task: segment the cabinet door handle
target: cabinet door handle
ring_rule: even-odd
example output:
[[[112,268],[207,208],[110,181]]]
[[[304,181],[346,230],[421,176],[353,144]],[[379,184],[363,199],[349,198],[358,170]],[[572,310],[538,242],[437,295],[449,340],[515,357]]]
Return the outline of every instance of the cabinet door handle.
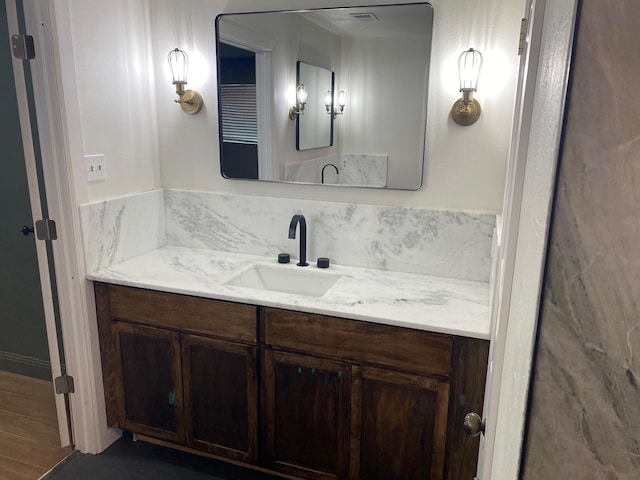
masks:
[[[169,405],[172,405],[172,407],[175,403],[175,392],[171,391],[168,395],[168,399]]]

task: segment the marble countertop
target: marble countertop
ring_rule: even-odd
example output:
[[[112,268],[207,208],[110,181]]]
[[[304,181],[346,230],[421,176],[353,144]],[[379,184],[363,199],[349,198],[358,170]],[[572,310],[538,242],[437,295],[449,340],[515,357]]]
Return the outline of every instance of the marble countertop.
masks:
[[[488,339],[490,331],[489,298],[489,283],[424,275],[333,265],[327,271],[342,274],[341,278],[321,298],[225,285],[226,282],[257,263],[274,265],[278,268],[298,269],[294,262],[280,266],[275,258],[201,249],[166,246],[99,270],[88,275],[89,280],[196,296],[335,316],[346,318],[482,339]],[[315,269],[315,263],[310,262],[309,269]]]

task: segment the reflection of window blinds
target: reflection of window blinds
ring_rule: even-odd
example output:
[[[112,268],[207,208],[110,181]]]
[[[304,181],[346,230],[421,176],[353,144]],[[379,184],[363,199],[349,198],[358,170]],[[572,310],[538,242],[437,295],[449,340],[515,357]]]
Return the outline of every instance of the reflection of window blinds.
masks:
[[[256,97],[256,86],[249,84],[228,84],[226,85],[221,85],[221,108],[223,132],[223,141],[232,143],[257,144],[257,120]]]

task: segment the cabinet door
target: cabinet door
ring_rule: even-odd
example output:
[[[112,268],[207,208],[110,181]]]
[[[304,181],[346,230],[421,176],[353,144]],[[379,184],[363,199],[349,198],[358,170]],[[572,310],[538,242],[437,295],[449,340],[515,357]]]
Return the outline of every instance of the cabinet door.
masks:
[[[321,479],[348,478],[348,446],[351,373],[350,366],[344,363],[312,357],[265,350],[264,359],[263,391],[264,399],[265,462],[272,469],[309,479]]]
[[[257,372],[256,347],[183,334],[182,341],[182,352],[187,446],[245,462],[255,463],[257,459]]]
[[[354,367],[352,403],[351,478],[366,480],[442,480],[445,454],[449,385],[446,381],[409,374],[365,367]]]
[[[116,393],[118,408],[119,426],[126,430],[176,442],[184,442],[184,427],[180,357],[179,334],[159,329],[134,325],[122,322],[114,322],[112,327],[115,339],[117,356],[116,366],[122,380],[118,385]]]

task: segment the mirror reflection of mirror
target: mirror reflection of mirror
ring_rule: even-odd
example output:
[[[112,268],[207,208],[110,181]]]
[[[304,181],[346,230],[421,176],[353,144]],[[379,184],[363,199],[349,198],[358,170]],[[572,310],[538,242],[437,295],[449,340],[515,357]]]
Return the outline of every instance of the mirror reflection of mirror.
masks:
[[[324,68],[297,61],[297,85],[304,85],[307,90],[307,97],[304,112],[296,117],[296,150],[306,150],[324,147],[330,147],[333,143],[333,116],[327,113],[325,105],[325,91],[333,92],[334,73]]]
[[[237,107],[228,105],[228,95],[219,92],[220,109],[221,167],[223,177],[298,183],[417,190],[422,185],[426,127],[427,93],[433,10],[428,3],[340,8],[299,11],[222,14],[216,20],[218,56],[222,56],[225,42],[256,54],[252,64],[256,75],[256,117],[257,140],[234,140],[227,130],[231,120],[226,120]],[[299,81],[298,69],[301,64],[305,68],[322,70],[332,77],[332,85],[317,93],[319,110],[324,116],[320,125],[320,117],[307,116],[313,94],[309,88],[305,113],[292,122],[289,118],[290,107],[296,104],[295,93]],[[218,78],[220,91],[224,86],[226,59],[219,58]],[[314,125],[309,131],[320,136],[307,138],[305,125]],[[322,170],[328,164],[334,164],[339,173],[333,168]],[[328,106],[327,90],[331,92],[331,106]],[[246,150],[258,152],[248,158]]]

